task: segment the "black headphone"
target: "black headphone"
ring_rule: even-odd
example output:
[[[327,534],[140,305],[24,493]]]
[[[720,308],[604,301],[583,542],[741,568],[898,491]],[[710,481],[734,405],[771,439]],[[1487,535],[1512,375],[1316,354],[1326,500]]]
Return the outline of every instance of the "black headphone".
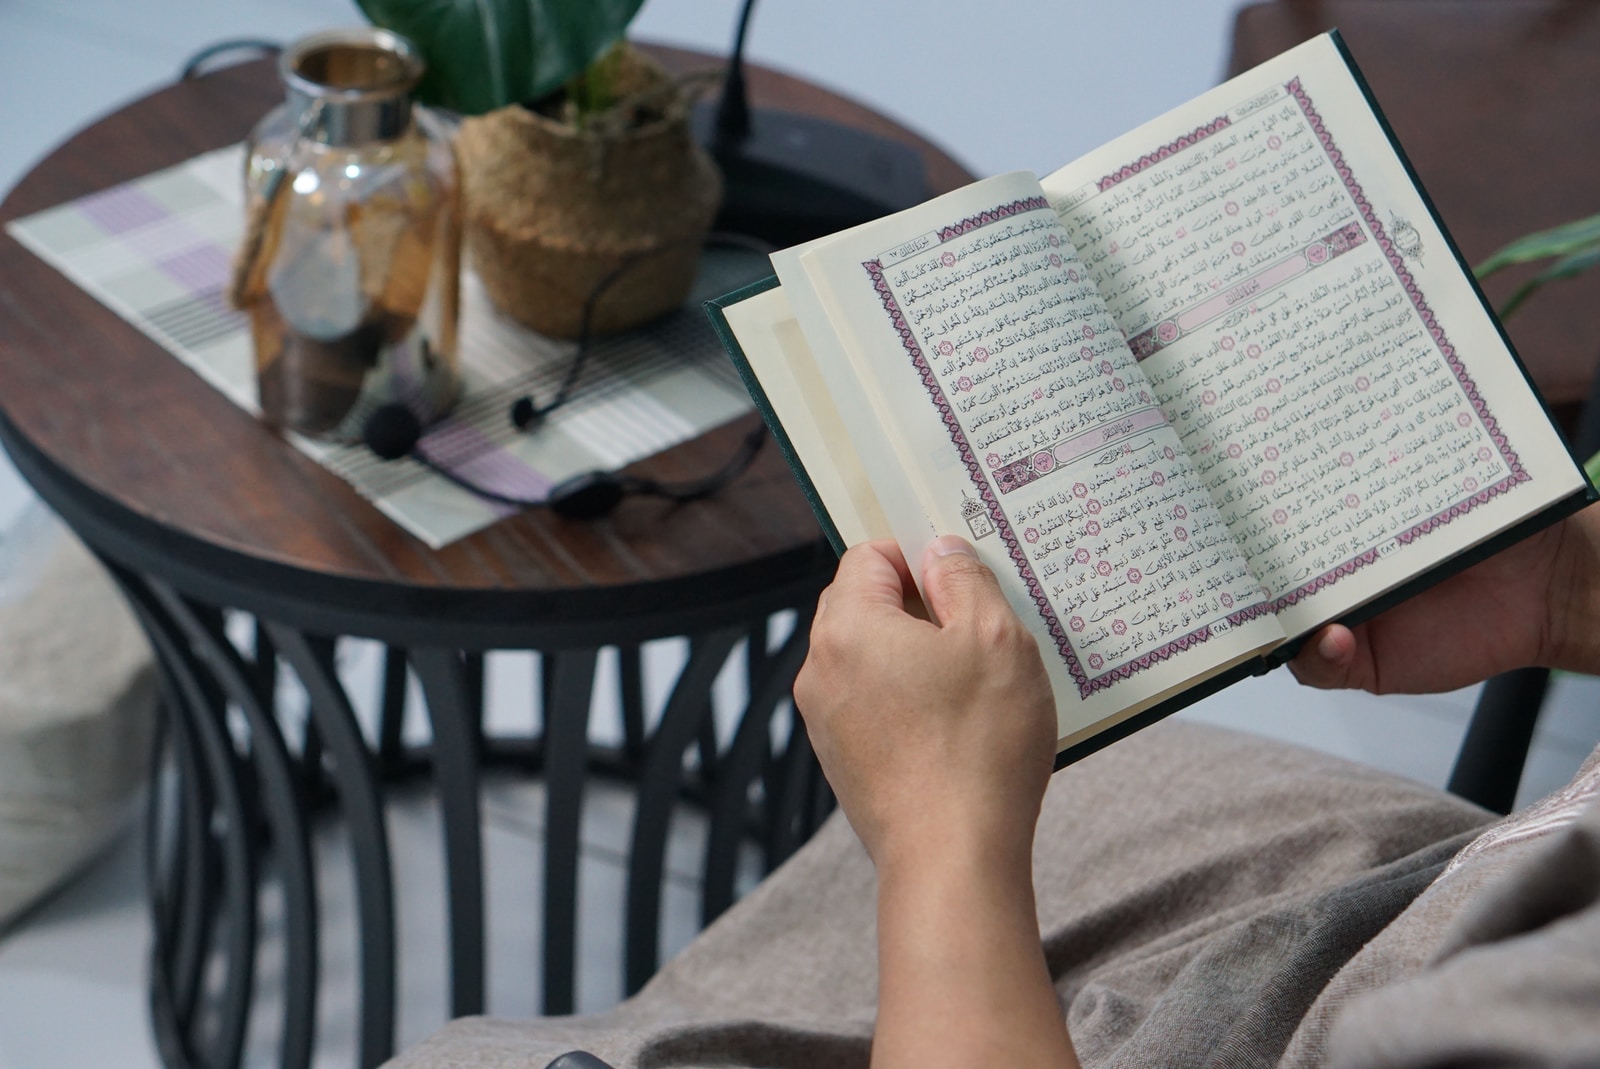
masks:
[[[548,505],[556,514],[573,519],[593,519],[610,513],[628,493],[662,497],[683,503],[711,495],[745,471],[755,459],[765,439],[765,426],[758,424],[746,437],[735,454],[723,468],[699,479],[674,484],[602,470],[579,473],[555,485],[543,499],[517,498],[477,485],[433,460],[418,447],[423,428],[416,414],[403,403],[391,402],[375,408],[363,427],[362,441],[379,457],[386,461],[408,456],[453,483],[487,500],[518,506]]]
[[[547,505],[561,517],[591,520],[610,513],[627,494],[657,496],[685,503],[711,495],[744,472],[754,461],[766,437],[764,424],[753,427],[729,462],[720,469],[701,478],[681,483],[669,483],[600,470],[579,473],[555,485],[544,498],[528,499],[506,495],[475,484],[427,456],[419,446],[425,428],[414,410],[400,402],[388,402],[375,408],[363,424],[361,440],[379,458],[386,461],[408,456],[451,482],[487,500],[517,506]],[[602,278],[586,298],[580,321],[578,348],[552,400],[539,406],[531,395],[519,398],[510,406],[510,421],[521,431],[536,427],[545,417],[568,402],[592,343],[592,320],[599,299],[619,278],[640,261],[696,240],[707,247],[728,247],[766,254],[773,250],[770,244],[745,235],[714,232],[706,236],[669,242],[630,258]]]

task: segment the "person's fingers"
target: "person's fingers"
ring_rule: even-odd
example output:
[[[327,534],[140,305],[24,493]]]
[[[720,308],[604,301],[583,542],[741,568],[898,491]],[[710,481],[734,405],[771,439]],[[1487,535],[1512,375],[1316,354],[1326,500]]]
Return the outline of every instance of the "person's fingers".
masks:
[[[859,655],[867,635],[882,634],[900,619],[911,621],[905,610],[906,590],[916,590],[901,551],[892,540],[853,545],[841,558],[833,582],[821,593],[811,626],[809,654],[794,683],[793,694],[797,705],[808,720],[812,711],[821,707],[821,698]]]
[[[858,544],[849,548],[841,558],[833,582],[826,590],[821,601],[837,610],[847,605],[853,608],[885,605],[897,610],[903,609],[906,591],[913,588],[909,569],[897,544],[892,541],[877,541]]]
[[[1332,624],[1321,629],[1310,638],[1299,652],[1289,663],[1290,670],[1301,684],[1322,689],[1342,689],[1362,686],[1356,671],[1358,644],[1356,637],[1350,629],[1342,625]]]
[[[935,620],[943,626],[955,621],[971,621],[985,618],[994,612],[1010,612],[993,572],[980,561],[970,543],[957,536],[945,535],[935,540],[924,555],[923,580],[930,609]]]

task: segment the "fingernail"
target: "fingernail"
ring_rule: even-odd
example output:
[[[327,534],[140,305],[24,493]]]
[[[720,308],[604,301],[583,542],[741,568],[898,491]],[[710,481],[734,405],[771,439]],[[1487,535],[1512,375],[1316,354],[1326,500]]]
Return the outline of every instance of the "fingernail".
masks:
[[[937,556],[942,556],[958,555],[970,557],[976,557],[975,549],[971,544],[961,537],[952,535],[946,535],[936,538],[929,548],[931,553]]]
[[[1337,661],[1339,654],[1338,644],[1333,635],[1329,634],[1323,636],[1317,645],[1317,653],[1323,660],[1331,662]]]

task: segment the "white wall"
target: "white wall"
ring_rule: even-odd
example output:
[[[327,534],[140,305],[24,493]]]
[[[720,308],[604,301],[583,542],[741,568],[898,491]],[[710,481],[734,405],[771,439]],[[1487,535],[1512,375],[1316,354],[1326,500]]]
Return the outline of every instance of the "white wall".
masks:
[[[1008,0],[1003,4],[970,0],[759,0],[747,48],[752,59],[807,77],[878,107],[944,146],[979,174],[1018,168],[1048,171],[1211,85],[1222,74],[1234,0]],[[349,0],[23,0],[7,0],[0,8],[0,187],[6,188],[50,147],[95,116],[172,78],[188,54],[221,38],[255,35],[284,40],[313,30],[362,20]],[[634,36],[720,52],[730,46],[739,0],[647,0],[634,26]]]

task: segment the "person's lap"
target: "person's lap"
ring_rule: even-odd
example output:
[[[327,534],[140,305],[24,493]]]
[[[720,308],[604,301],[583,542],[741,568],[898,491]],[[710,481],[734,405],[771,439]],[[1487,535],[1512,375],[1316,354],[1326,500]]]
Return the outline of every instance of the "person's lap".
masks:
[[[1431,788],[1305,749],[1185,722],[1150,729],[1057,774],[1047,797],[1036,842],[1035,877],[1046,953],[1084,1065],[1272,1065],[1307,1007],[1331,974],[1428,884],[1445,860],[1493,815]]]
[[[1182,1047],[1227,1051],[1244,1036],[1269,1033],[1260,1049],[1234,1050],[1232,1065],[1266,1057],[1316,983],[1417,892],[1463,834],[1489,820],[1489,814],[1432,789],[1316,753],[1202,726],[1169,722],[1137,734],[1057,774],[1046,796],[1036,841],[1035,880],[1046,953],[1085,1065],[1184,1055]],[[671,961],[639,995],[604,1015],[520,1021],[460,1020],[397,1060],[396,1069],[465,1065],[538,1067],[570,1048],[589,1049],[619,1067],[713,1064],[785,1067],[866,1065],[875,997],[875,884],[870,861],[837,814],[806,847]],[[1192,1027],[1198,999],[1205,999],[1203,1028]]]

